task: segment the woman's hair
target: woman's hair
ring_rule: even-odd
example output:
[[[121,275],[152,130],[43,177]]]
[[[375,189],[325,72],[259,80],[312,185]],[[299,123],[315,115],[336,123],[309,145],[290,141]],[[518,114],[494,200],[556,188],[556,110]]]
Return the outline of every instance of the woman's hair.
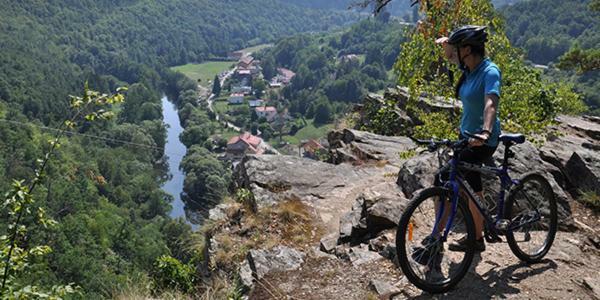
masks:
[[[478,56],[483,57],[485,56],[485,44],[481,44],[477,45],[467,45],[471,47],[471,53]],[[460,89],[462,85],[466,79],[466,75],[465,72],[462,72],[461,77],[460,77],[455,89],[455,98],[459,98]]]

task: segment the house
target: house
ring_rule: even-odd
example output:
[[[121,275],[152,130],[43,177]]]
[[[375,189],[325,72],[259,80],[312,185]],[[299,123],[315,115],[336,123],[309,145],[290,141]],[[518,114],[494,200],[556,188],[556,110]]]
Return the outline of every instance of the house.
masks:
[[[277,114],[277,111],[275,107],[271,106],[260,106],[262,107],[257,107],[256,106],[255,111],[258,117],[260,118],[264,117],[269,122],[273,121],[273,120]]]
[[[229,59],[238,61],[239,60],[244,56],[244,52],[242,51],[233,51],[228,53],[228,57]]]
[[[309,139],[311,140],[303,141],[301,142],[302,155],[309,158],[316,159],[318,158],[318,152],[320,151],[324,151],[326,150],[324,146],[322,145],[317,141],[313,139]]]
[[[264,153],[265,147],[263,140],[259,137],[255,136],[248,132],[244,132],[244,133],[238,136],[233,137],[228,141],[227,146],[226,152],[228,156],[237,157],[242,156],[246,154],[255,154],[259,155]]]
[[[244,99],[244,94],[242,93],[233,93],[229,96],[228,101],[228,103],[231,104],[239,104],[243,103]]]
[[[252,90],[252,88],[251,87],[242,85],[243,86],[236,86],[232,87],[232,93],[241,93],[245,95],[247,95],[251,94]]]
[[[249,100],[249,107],[253,108],[256,107],[264,106],[265,102],[266,104],[265,100],[259,99],[255,100]]]
[[[238,63],[238,68],[243,69],[249,69],[252,65],[254,61],[254,59],[252,56],[248,55],[241,58]]]
[[[295,76],[295,73],[292,71],[288,69],[284,68],[277,68],[278,76],[277,80],[281,82],[284,84],[289,84],[294,76]]]
[[[282,87],[282,83],[278,81],[276,80],[278,79],[274,79],[269,83],[269,87],[272,88],[278,88]]]
[[[240,77],[245,76],[250,76],[252,75],[252,71],[249,69],[238,68],[237,71],[237,73]]]
[[[342,62],[347,62],[352,61],[354,60],[359,61],[359,56],[355,54],[346,54],[348,55],[344,55],[338,58]]]

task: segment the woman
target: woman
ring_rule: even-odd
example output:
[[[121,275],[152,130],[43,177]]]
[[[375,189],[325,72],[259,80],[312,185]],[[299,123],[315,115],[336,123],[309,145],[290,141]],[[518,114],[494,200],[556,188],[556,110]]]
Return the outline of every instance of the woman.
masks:
[[[455,93],[456,97],[461,100],[463,107],[460,126],[461,138],[465,138],[465,132],[474,134],[476,138],[469,138],[469,148],[461,153],[460,160],[475,164],[480,164],[490,159],[496,150],[501,129],[498,117],[498,104],[500,95],[501,75],[499,68],[485,56],[485,43],[487,39],[486,27],[468,25],[459,28],[452,32],[449,37],[442,37],[435,41],[443,46],[446,59],[458,65],[463,72],[459,80]],[[469,200],[469,208],[473,216],[476,228],[476,241],[474,248],[479,251],[486,250],[483,238],[484,220],[473,202]],[[483,190],[480,172],[466,172],[464,177],[477,195],[483,200]],[[464,251],[468,246],[465,239],[449,245],[449,249],[455,251]]]

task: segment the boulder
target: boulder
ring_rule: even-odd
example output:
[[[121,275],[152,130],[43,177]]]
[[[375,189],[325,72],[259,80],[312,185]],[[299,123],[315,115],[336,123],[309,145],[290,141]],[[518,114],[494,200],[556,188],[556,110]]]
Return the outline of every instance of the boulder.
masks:
[[[383,280],[376,279],[372,279],[369,284],[369,288],[375,292],[380,296],[387,296],[398,293],[402,290],[399,288]]]
[[[600,194],[600,159],[596,156],[583,156],[576,152],[575,151],[565,165],[565,169],[567,176],[572,184],[577,190],[577,192],[586,191],[593,191]]]
[[[297,250],[281,245],[279,245],[272,249],[268,250],[249,250],[247,257],[247,261],[250,268],[255,279],[260,279],[271,271],[286,271],[295,270],[301,267],[302,263],[304,262],[305,254]]]
[[[406,198],[411,199],[416,191],[433,185],[435,175],[440,166],[437,155],[434,153],[424,152],[415,156],[405,162],[400,169],[396,183],[402,190]]]
[[[355,267],[374,262],[384,258],[376,252],[370,251],[368,249],[365,244],[365,246],[354,247],[350,248],[348,253],[348,257],[353,266]]]
[[[333,131],[328,134],[328,140],[330,147],[332,163],[338,164],[344,162],[366,161],[369,160],[386,161],[397,164],[402,160],[398,154],[416,148],[415,144],[411,139],[401,136],[387,136],[379,135],[368,132],[349,129],[345,129],[341,131]]]
[[[399,188],[393,182],[384,182],[367,189],[357,197],[351,211],[344,215],[340,220],[340,242],[349,242],[356,244],[374,237],[383,230],[395,227],[399,220],[402,213],[408,202]]]
[[[320,245],[319,249],[323,252],[328,253],[333,253],[340,237],[338,233],[333,233],[325,236],[320,240]]]

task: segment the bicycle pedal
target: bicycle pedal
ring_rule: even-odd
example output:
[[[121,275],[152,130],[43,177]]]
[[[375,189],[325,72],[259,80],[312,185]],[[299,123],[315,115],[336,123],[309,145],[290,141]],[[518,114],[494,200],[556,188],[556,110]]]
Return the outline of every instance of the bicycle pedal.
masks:
[[[502,231],[506,231],[509,227],[511,221],[508,219],[501,219],[497,221],[495,226],[497,230]]]

